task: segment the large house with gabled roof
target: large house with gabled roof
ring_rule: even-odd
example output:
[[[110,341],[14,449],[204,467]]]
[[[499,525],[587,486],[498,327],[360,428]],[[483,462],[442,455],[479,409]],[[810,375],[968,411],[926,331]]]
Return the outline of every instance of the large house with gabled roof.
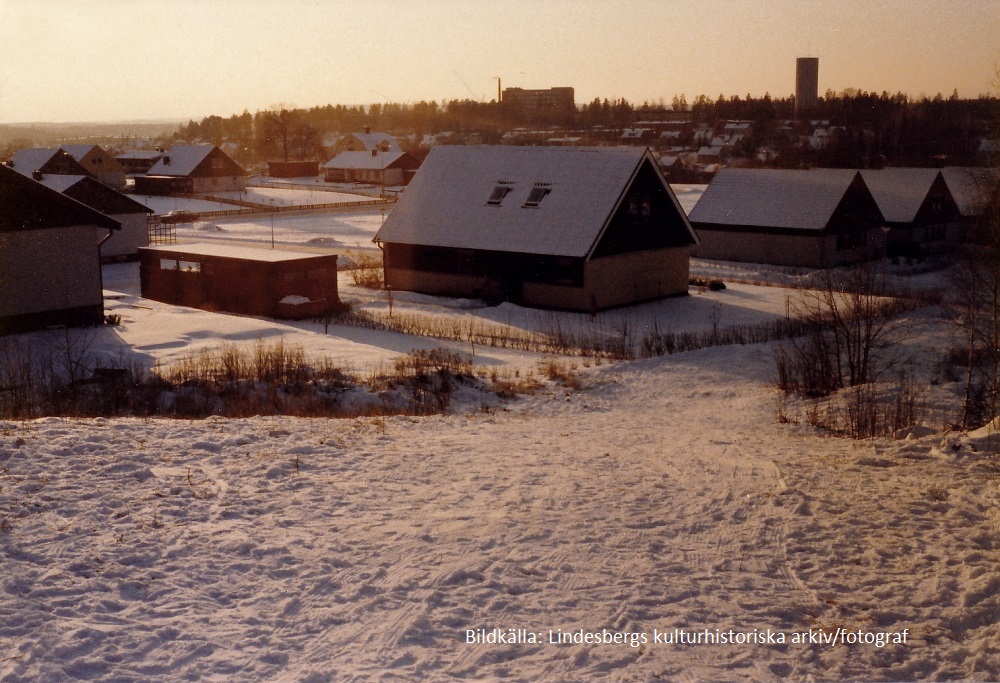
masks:
[[[242,191],[246,189],[247,173],[217,146],[209,144],[178,144],[165,151],[146,174],[135,178],[135,191],[139,194],[160,195]]]
[[[958,243],[960,236],[960,211],[940,170],[929,168],[887,168],[878,170],[868,169],[862,170],[861,175],[876,201],[885,220],[886,232],[886,255],[891,256],[921,256],[929,252],[939,251],[951,244]]]
[[[386,288],[455,296],[509,301],[530,306],[590,312],[688,292],[689,250],[698,240],[649,150],[637,147],[597,148],[572,147],[446,146],[434,148],[374,239],[383,251]]]
[[[0,335],[55,326],[99,324],[103,321],[103,293],[99,252],[99,244],[120,228],[119,222],[75,200],[5,166],[0,165]]]
[[[6,165],[23,175],[31,177],[47,174],[70,175],[91,175],[91,173],[68,152],[59,148],[24,148],[14,153],[6,163]]]
[[[701,242],[692,255],[700,258],[818,268],[857,262],[882,256],[884,237],[882,229],[885,219],[859,171],[844,169],[783,170],[759,169],[724,169],[716,175],[688,216]]]

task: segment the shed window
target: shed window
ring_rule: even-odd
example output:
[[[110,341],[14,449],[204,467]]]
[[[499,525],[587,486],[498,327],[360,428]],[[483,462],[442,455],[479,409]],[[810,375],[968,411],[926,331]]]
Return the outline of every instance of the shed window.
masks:
[[[178,261],[174,259],[160,259],[160,268],[166,270],[177,270],[178,266]]]
[[[499,206],[506,195],[512,191],[512,187],[505,185],[497,185],[493,190],[487,202],[488,205]]]
[[[178,269],[183,272],[200,273],[201,269],[201,265],[199,262],[185,261],[182,260],[178,262]]]
[[[551,187],[545,185],[537,184],[530,190],[528,197],[523,206],[524,207],[537,207],[542,200],[551,192]]]

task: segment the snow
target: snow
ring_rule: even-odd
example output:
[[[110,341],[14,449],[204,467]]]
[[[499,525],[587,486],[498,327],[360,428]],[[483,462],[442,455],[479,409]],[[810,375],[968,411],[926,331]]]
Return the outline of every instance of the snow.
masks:
[[[710,350],[592,370],[581,393],[553,388],[496,412],[421,418],[330,420],[259,418],[236,420],[43,419],[0,424],[0,501],[7,530],[1,535],[0,630],[6,644],[0,680],[74,680],[532,680],[996,680],[998,670],[997,479],[990,458],[945,448],[940,435],[900,442],[853,443],[774,423],[770,349],[751,346]],[[817,629],[899,633],[908,628],[906,645],[720,644],[673,646],[652,643],[653,633],[676,628],[794,633]],[[549,644],[548,633],[558,629],[647,633],[643,646]],[[467,629],[520,628],[544,634],[540,645],[467,644]]]
[[[858,442],[830,437],[802,424],[778,423],[772,344],[719,347],[632,363],[558,359],[580,375],[579,391],[546,379],[538,391],[491,407],[461,404],[442,416],[339,419],[268,417],[199,420],[46,418],[0,422],[0,681],[173,681],[177,680],[366,681],[510,680],[541,681],[997,680],[1000,676],[1000,470],[990,429],[968,435],[947,432],[939,415],[916,426],[903,439]],[[96,354],[165,365],[205,349],[279,338],[356,370],[369,371],[412,349],[450,348],[485,366],[544,377],[537,368],[551,356],[380,331],[205,312],[141,299],[136,263],[104,267],[108,314],[121,315],[121,325],[80,332]],[[340,296],[361,310],[487,324],[528,331],[560,329],[606,334],[655,325],[680,332],[783,316],[791,290],[743,283],[590,317],[395,292],[393,298],[358,287],[342,272]],[[315,236],[347,240],[377,230],[378,212],[321,216],[345,220],[343,225],[275,223],[281,242],[306,247]],[[756,633],[749,643],[676,645],[654,642],[657,633],[674,631]],[[781,285],[800,274],[765,267],[699,262],[697,268]],[[549,637],[585,633],[639,633],[646,643],[559,644]],[[924,369],[947,343],[916,313],[909,343],[928,346]],[[887,644],[793,642],[794,635],[847,637],[890,633],[907,641]],[[491,633],[523,628],[541,642],[509,644],[469,643],[468,632]],[[221,223],[225,240],[256,238],[242,223]],[[956,383],[927,386],[934,405],[961,390]],[[785,636],[785,644],[765,642],[767,631]]]
[[[229,240],[258,243],[270,246],[272,237],[272,224],[275,243],[279,245],[303,247],[314,246],[332,248],[375,249],[372,240],[382,223],[383,217],[381,210],[366,210],[295,214],[260,214],[211,218],[193,223],[176,224],[177,241],[201,241],[207,237],[206,233]]]

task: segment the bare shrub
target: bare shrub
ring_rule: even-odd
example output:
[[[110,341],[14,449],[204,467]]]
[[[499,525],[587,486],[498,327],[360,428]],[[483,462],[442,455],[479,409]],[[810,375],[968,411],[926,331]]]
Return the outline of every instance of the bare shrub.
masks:
[[[355,264],[354,268],[350,270],[351,279],[354,284],[365,288],[378,290],[384,288],[384,271],[382,261],[380,258],[366,254],[360,254],[355,260]]]

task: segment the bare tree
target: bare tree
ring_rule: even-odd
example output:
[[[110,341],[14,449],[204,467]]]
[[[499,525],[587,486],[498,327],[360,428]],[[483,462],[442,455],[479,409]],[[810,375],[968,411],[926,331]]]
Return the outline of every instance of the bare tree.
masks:
[[[987,151],[984,168],[968,169],[965,181],[973,189],[976,218],[968,237],[970,243],[958,252],[951,274],[947,309],[963,335],[965,371],[963,404],[959,421],[963,428],[977,427],[997,416],[1000,411],[1000,169],[1000,154]],[[994,122],[993,147],[1000,146],[1000,119]],[[992,87],[1000,93],[1000,63],[996,67]]]

